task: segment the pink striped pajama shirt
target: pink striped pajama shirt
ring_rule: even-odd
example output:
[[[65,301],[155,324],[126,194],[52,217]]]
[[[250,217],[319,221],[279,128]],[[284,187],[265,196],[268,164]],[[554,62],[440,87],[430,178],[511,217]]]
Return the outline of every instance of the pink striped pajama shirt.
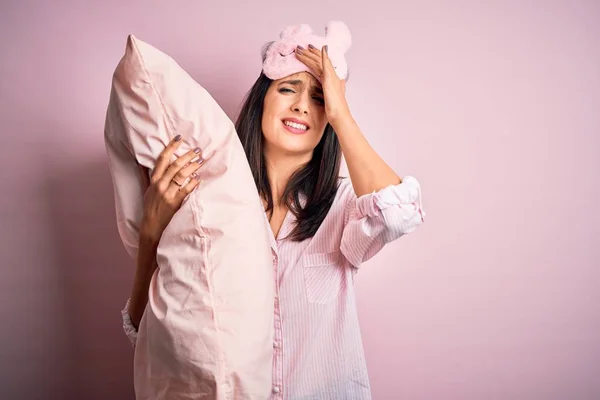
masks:
[[[422,208],[420,185],[414,177],[406,176],[401,183],[357,198],[349,178],[343,178],[332,206],[315,236],[301,242],[294,242],[285,238],[293,230],[295,218],[291,212],[287,213],[277,238],[270,234],[275,276],[275,294],[273,380],[272,400],[326,400],[371,399],[370,386],[359,327],[353,279],[361,264],[372,257],[387,243],[415,230],[424,220],[425,214]],[[134,346],[137,335],[125,308],[122,312],[124,330]]]

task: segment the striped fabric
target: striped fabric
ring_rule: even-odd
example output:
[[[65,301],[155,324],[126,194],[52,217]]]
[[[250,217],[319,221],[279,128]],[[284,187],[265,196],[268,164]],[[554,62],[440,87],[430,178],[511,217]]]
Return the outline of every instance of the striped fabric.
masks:
[[[361,264],[371,258],[387,243],[415,230],[424,221],[425,213],[422,207],[420,185],[414,177],[406,176],[402,183],[356,198],[350,179],[343,178],[332,207],[315,236],[302,242],[293,242],[285,238],[294,227],[294,215],[288,211],[277,239],[271,235],[271,242],[276,293],[274,323],[275,327],[273,369],[273,388],[271,400],[372,399],[359,326],[353,280]],[[122,313],[124,330],[134,346],[136,337],[125,307]]]

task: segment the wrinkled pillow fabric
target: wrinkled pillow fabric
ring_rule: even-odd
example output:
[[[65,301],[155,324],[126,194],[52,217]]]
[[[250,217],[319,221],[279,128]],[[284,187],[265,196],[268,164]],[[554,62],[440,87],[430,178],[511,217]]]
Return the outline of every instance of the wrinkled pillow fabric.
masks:
[[[134,386],[137,399],[268,399],[271,391],[273,340],[274,291],[273,266],[267,220],[244,152],[233,123],[206,90],[193,79],[170,56],[131,35],[127,39],[126,50],[114,73],[105,124],[105,141],[114,190],[118,231],[129,254],[135,261],[138,249],[138,231],[143,209],[143,196],[147,186],[140,173],[139,164],[153,170],[158,155],[177,134],[182,134],[182,141],[176,156],[200,146],[205,163],[200,170],[202,182],[185,200],[162,235],[157,252],[158,268],[152,278],[148,303],[139,327],[134,359]]]

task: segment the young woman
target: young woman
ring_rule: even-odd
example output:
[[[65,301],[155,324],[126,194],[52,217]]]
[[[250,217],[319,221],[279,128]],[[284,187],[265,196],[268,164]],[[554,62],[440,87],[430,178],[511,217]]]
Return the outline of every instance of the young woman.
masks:
[[[372,257],[386,244],[413,230],[423,221],[424,213],[421,207],[419,182],[413,177],[400,178],[381,158],[368,143],[351,115],[345,96],[345,81],[337,76],[326,47],[322,48],[296,48],[295,57],[307,66],[310,72],[298,72],[274,81],[262,73],[249,92],[236,125],[272,230],[271,239],[276,282],[274,359],[273,364],[273,398],[300,399],[371,399],[370,388],[357,316],[353,278],[362,263]],[[168,164],[180,142],[176,139],[165,148],[153,173],[151,184],[146,194],[136,274],[132,292],[123,313],[124,329],[135,345],[136,330],[146,306],[149,284],[156,267],[156,248],[162,233],[186,195],[198,186],[199,178],[182,187],[177,183],[196,176],[202,165],[191,161],[197,154],[192,151]],[[342,153],[347,163],[350,179],[338,177]]]

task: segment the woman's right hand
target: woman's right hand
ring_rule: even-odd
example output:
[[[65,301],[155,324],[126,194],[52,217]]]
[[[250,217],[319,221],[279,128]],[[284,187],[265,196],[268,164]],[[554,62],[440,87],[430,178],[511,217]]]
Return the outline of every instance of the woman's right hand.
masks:
[[[192,150],[170,163],[171,158],[181,143],[181,135],[177,135],[158,156],[155,168],[149,180],[149,186],[144,196],[144,205],[143,216],[140,228],[140,237],[158,244],[159,239],[175,213],[180,207],[185,197],[195,189],[200,182],[197,172],[204,161],[200,155],[200,148]],[[194,158],[201,157],[197,161],[191,162]]]

